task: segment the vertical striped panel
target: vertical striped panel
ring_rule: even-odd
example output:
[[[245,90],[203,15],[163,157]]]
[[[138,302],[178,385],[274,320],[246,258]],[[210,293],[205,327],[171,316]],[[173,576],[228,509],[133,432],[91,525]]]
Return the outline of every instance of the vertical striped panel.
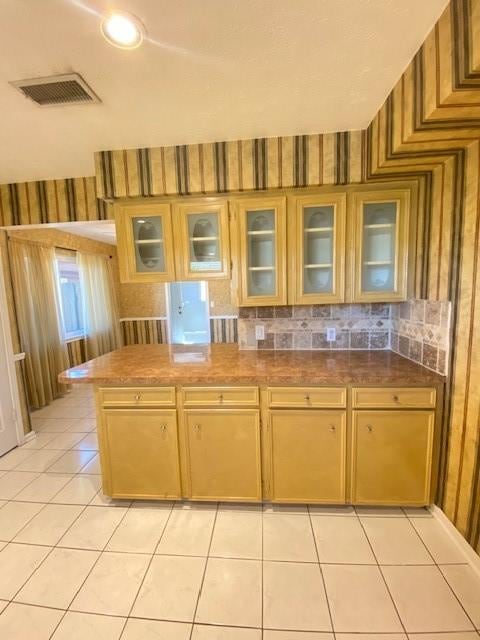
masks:
[[[226,318],[214,317],[210,319],[210,323],[211,343],[238,343],[238,318]]]

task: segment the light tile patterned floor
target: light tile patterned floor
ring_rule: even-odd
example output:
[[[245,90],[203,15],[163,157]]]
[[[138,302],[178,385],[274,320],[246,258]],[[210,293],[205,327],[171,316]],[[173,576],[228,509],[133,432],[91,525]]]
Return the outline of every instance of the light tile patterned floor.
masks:
[[[113,502],[101,494],[92,389],[80,386],[64,398],[35,414],[36,439],[0,458],[0,638],[7,640],[144,640],[334,640],[426,640],[480,640],[480,580],[434,518],[424,510],[319,507]]]

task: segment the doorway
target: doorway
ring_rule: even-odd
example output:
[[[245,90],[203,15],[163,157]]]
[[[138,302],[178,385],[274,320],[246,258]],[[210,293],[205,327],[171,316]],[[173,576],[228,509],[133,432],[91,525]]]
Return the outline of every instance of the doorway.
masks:
[[[168,328],[169,342],[173,344],[204,344],[210,342],[210,326],[208,292],[208,284],[204,281],[196,282],[175,282],[166,284],[166,294],[168,309]]]

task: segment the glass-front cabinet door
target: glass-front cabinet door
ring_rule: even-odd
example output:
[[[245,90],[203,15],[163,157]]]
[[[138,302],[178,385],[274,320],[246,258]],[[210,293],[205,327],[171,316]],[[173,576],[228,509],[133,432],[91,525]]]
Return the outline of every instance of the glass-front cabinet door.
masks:
[[[230,274],[230,262],[228,220],[228,210],[226,201],[206,198],[201,202],[188,202],[175,204],[173,214],[175,245],[181,249],[176,251],[177,269],[177,277],[182,280],[196,280],[216,278],[228,278]]]
[[[316,304],[340,302],[344,301],[345,285],[345,235],[346,193],[314,195],[292,197],[289,212],[292,243],[294,238],[293,257],[291,263],[290,280],[293,293],[292,299],[293,304]]]
[[[400,190],[396,191],[389,190],[382,192],[355,193],[354,198],[354,206],[356,219],[355,238],[355,266],[353,298],[355,302],[404,300],[407,295],[409,195],[407,191]]]
[[[238,220],[239,246],[239,275],[238,279],[239,301],[239,306],[276,305],[286,305],[286,200],[282,197],[263,198],[240,199],[235,202],[236,215]]]
[[[175,280],[170,204],[133,204],[115,205],[115,219],[117,234],[120,275],[121,282],[162,282]]]

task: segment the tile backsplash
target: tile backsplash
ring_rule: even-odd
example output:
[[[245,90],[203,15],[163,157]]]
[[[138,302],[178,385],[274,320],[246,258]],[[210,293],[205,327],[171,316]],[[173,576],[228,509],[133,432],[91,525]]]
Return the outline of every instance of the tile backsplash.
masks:
[[[428,301],[416,299],[405,302],[391,305],[392,328],[391,335],[391,349],[399,354],[417,362],[443,375],[448,374],[448,361],[451,312],[451,302]]]
[[[240,349],[265,349],[269,350],[282,349],[312,350],[365,349],[381,350],[390,348],[390,334],[392,325],[390,304],[335,304],[331,305],[315,305],[239,308],[238,339]],[[256,341],[255,336],[255,326],[260,324],[264,327],[265,339]],[[336,332],[336,340],[330,342],[326,340],[326,328],[334,328]]]

